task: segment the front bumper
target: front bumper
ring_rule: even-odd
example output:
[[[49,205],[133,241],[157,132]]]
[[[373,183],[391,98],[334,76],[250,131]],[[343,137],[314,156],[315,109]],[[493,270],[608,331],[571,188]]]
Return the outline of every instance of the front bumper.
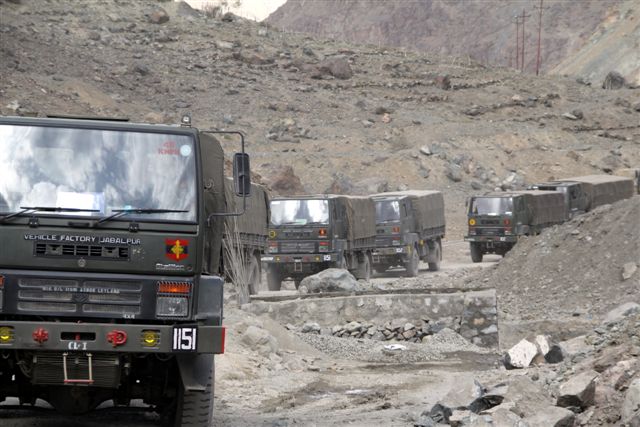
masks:
[[[7,340],[0,336],[0,351],[8,350],[107,352],[136,353],[204,353],[217,354],[224,353],[225,327],[205,325],[195,323],[171,325],[155,325],[87,323],[18,321],[0,320],[0,328],[11,328],[12,339]],[[143,338],[145,331],[156,331],[159,338],[154,346],[145,345]]]
[[[503,243],[501,242],[508,243],[516,243],[518,239],[516,235],[506,235],[508,236],[500,235],[475,235],[471,236],[464,236],[464,240],[470,242],[478,242],[480,243],[487,242],[496,243],[494,242]]]
[[[319,263],[334,262],[338,261],[338,253],[316,253],[314,254],[269,254],[261,256],[261,261],[267,263],[283,264],[292,263]]]

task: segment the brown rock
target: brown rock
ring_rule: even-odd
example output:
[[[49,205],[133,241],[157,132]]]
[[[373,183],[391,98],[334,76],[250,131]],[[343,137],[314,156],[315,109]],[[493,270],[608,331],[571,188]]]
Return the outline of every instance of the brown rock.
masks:
[[[150,14],[148,19],[150,23],[157,24],[163,24],[169,21],[169,15],[164,9],[160,8]]]
[[[280,195],[284,195],[303,194],[305,191],[299,177],[294,172],[293,168],[290,166],[286,166],[274,179],[271,185],[271,188]]]

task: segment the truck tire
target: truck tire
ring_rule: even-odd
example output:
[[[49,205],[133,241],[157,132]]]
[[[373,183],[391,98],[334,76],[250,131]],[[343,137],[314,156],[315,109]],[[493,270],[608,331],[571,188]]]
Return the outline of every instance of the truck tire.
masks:
[[[213,420],[214,400],[213,383],[214,371],[214,367],[212,366],[206,387],[204,392],[185,391],[181,380],[176,398],[176,406],[175,415],[173,427],[202,427],[212,425]]]
[[[483,257],[483,253],[481,247],[478,243],[472,242],[470,244],[470,248],[471,258],[474,263],[478,263],[482,262]]]
[[[343,269],[348,269],[348,267],[346,259],[346,254],[343,252],[340,257],[340,260],[335,262],[334,268]]]
[[[429,271],[439,271],[440,269],[440,264],[442,257],[442,248],[440,239],[437,239],[434,246],[435,256],[436,254],[435,258],[437,261],[428,263]]]
[[[418,252],[414,246],[408,261],[407,261],[405,265],[406,273],[405,273],[407,277],[416,277],[419,272],[419,261],[420,261]]]
[[[371,278],[371,274],[372,270],[370,254],[368,252],[365,253],[361,262],[360,261],[357,269],[356,270],[356,274],[353,275],[358,279],[369,281]]]
[[[282,282],[282,277],[280,273],[276,267],[270,265],[267,269],[267,283],[269,291],[280,291]]]
[[[249,273],[248,275],[249,279],[249,294],[252,295],[258,294],[260,289],[261,281],[261,271],[259,259],[255,255],[251,255],[248,267]]]

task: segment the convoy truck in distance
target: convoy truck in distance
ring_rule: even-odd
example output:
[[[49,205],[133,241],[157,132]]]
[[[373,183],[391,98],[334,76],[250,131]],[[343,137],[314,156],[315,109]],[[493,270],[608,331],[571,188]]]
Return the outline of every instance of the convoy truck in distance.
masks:
[[[24,404],[35,404],[37,399],[44,399],[60,412],[72,414],[84,413],[111,399],[116,406],[127,406],[134,399],[141,399],[173,426],[208,426],[212,424],[213,400],[214,354],[224,353],[225,331],[223,324],[223,282],[220,271],[224,216],[235,213],[226,211],[224,184],[224,152],[213,134],[192,128],[187,115],[180,126],[134,124],[120,121],[0,117],[0,289],[0,401],[15,396]],[[249,161],[242,142],[243,151],[234,157],[235,193],[244,197],[250,190]]]
[[[225,216],[223,269],[226,276],[233,280],[248,281],[250,295],[257,294],[261,283],[261,256],[266,248],[267,232],[269,224],[269,197],[267,189],[259,184],[251,183],[250,196],[246,197],[238,196],[235,192],[233,179],[226,178],[225,183],[225,195],[227,212],[237,212],[244,211],[242,215],[236,216]],[[234,275],[241,275],[241,277],[234,277]]]
[[[592,210],[599,206],[613,203],[634,196],[634,183],[632,178],[610,175],[589,175],[563,179],[562,182],[580,182],[587,199],[586,211]]]
[[[297,288],[303,278],[329,268],[345,268],[352,272],[356,278],[368,280],[372,274],[371,254],[375,246],[376,227],[374,202],[371,198],[339,195],[318,195],[271,199],[270,206],[270,224],[267,245],[267,252],[262,258],[267,270],[268,290],[280,290],[283,279],[292,278]]]
[[[434,271],[439,270],[442,257],[442,245],[441,241],[445,234],[444,200],[441,192],[435,191],[420,191],[416,190],[374,194],[370,197],[375,201],[376,219],[376,237],[375,248],[372,253],[373,268],[378,272],[383,272],[393,267],[399,266],[404,267],[408,277],[415,277],[418,273],[420,260],[428,263],[429,270]]]
[[[584,191],[584,187],[583,183],[575,181],[566,180],[562,181],[553,181],[531,185],[527,188],[530,190],[555,191],[561,192],[565,200],[565,221],[570,219],[577,215],[584,213],[588,210],[589,206],[588,194]]]
[[[564,222],[566,214],[565,197],[561,192],[530,190],[529,191],[497,192],[484,195],[471,197],[468,203],[468,233],[465,240],[470,242],[471,257],[473,262],[481,262],[484,254],[493,253],[504,256],[517,242],[521,236],[538,234],[543,228]]]

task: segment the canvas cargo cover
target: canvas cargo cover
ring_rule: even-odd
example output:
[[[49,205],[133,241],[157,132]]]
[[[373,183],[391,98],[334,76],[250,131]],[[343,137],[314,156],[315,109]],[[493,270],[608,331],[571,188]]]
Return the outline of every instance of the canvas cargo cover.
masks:
[[[375,207],[373,200],[367,197],[353,196],[334,196],[337,202],[343,204],[346,212],[347,238],[350,242],[358,239],[375,238],[376,232]]]
[[[599,206],[616,202],[620,200],[632,197],[634,193],[634,186],[633,179],[624,177],[609,175],[589,175],[563,179],[559,181],[575,181],[583,184],[584,191],[587,195],[588,199],[588,204],[587,209],[591,210]]]
[[[202,161],[203,175],[203,185],[204,189],[203,194],[205,213],[206,218],[213,213],[226,212],[226,207],[224,193],[224,153],[220,144],[211,134],[204,133],[200,133],[199,136]],[[214,274],[219,273],[219,267],[220,253],[223,231],[223,220],[219,217],[214,217],[211,227],[205,227],[205,245],[204,264],[206,272]]]
[[[531,225],[539,225],[543,224],[564,222],[566,218],[566,211],[565,198],[563,193],[554,191],[548,191],[532,190],[530,191],[524,191],[509,193],[513,195],[521,194],[525,196],[527,203],[531,208],[532,212]]]
[[[266,188],[258,184],[252,183],[250,196],[246,198],[246,212],[242,215],[225,217],[225,224],[231,229],[236,225],[239,233],[258,235],[266,237],[269,218],[269,197]],[[233,179],[225,177],[224,184],[226,203],[226,208],[228,212],[238,212],[242,211],[243,203],[243,198],[235,194]]]
[[[382,193],[381,192],[370,197],[387,197],[391,198],[396,197],[400,198],[405,197],[409,198],[412,208],[412,212],[416,222],[416,231],[422,231],[437,228],[441,228],[445,226],[444,200],[442,193],[438,191],[420,190],[403,191]]]

